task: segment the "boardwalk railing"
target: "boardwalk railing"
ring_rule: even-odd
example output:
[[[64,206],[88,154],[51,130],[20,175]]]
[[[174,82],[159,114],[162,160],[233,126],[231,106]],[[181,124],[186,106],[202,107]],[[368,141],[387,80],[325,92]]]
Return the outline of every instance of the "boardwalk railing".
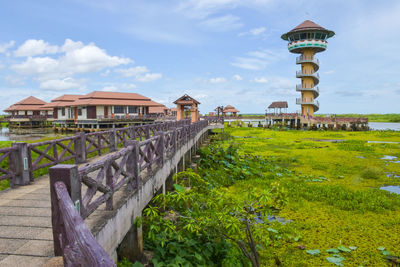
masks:
[[[223,123],[223,118],[207,118],[191,124],[175,125],[180,127],[168,127],[164,125],[150,125],[144,132],[152,131],[154,135],[144,140],[126,140],[126,147],[115,152],[93,163],[85,165],[79,168],[75,165],[58,165],[50,169],[50,185],[52,193],[52,215],[55,256],[64,256],[64,262],[69,263],[66,259],[70,250],[74,251],[80,255],[75,254],[77,259],[85,258],[89,253],[92,259],[100,258],[104,260],[110,260],[109,258],[105,259],[101,247],[88,231],[86,225],[81,224],[81,220],[86,218],[104,203],[106,210],[114,210],[114,194],[126,184],[129,191],[137,190],[142,186],[144,178],[163,166],[165,160],[172,157],[179,148],[187,143],[207,126],[214,123]],[[70,209],[65,209],[60,202],[67,202],[69,206],[75,205],[76,209],[80,211],[80,217],[76,224],[64,221],[76,216],[76,212],[72,215]],[[81,246],[82,242],[77,242],[83,238],[78,235],[85,235],[85,240],[91,244],[88,248]],[[81,263],[72,261],[69,266]],[[78,227],[82,233],[76,233]],[[65,187],[69,193],[65,195]],[[65,251],[65,243],[69,248]],[[76,234],[68,235],[69,231]]]
[[[118,147],[122,147],[130,140],[143,140],[155,135],[159,131],[166,131],[170,129],[190,124],[190,120],[183,120],[128,127],[92,133],[78,133],[74,136],[42,142],[34,143],[13,143],[12,147],[0,149],[0,180],[9,180],[11,187],[28,184],[34,180],[34,172],[62,163],[74,163],[78,164],[86,162],[87,158],[116,151]],[[38,172],[37,176],[44,174],[47,170],[42,172]]]

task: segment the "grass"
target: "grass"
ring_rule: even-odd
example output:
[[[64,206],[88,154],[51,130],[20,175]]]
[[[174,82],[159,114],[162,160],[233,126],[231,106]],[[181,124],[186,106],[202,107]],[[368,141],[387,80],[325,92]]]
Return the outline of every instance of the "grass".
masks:
[[[334,266],[325,259],[331,255],[324,250],[342,245],[358,247],[350,253],[340,253],[345,259],[342,264],[350,266],[387,266],[387,261],[378,247],[382,246],[393,255],[400,256],[400,196],[378,189],[384,185],[400,185],[400,178],[388,177],[387,173],[400,175],[400,163],[382,159],[385,155],[400,156],[400,144],[389,144],[369,143],[365,141],[400,141],[400,132],[355,132],[279,131],[257,128],[246,128],[226,127],[225,132],[237,137],[231,141],[239,145],[240,153],[260,156],[273,164],[269,171],[264,171],[264,179],[243,180],[231,186],[230,190],[240,195],[253,188],[267,188],[272,182],[277,182],[284,187],[290,202],[279,212],[280,216],[293,222],[280,226],[287,232],[295,232],[301,237],[298,241],[292,242],[283,241],[275,242],[273,250],[261,252],[263,261],[266,266],[274,266],[276,256],[281,260],[283,266]],[[313,256],[305,252],[319,248],[321,253]],[[327,142],[322,139],[336,139],[344,142]],[[299,248],[304,246],[305,250]]]

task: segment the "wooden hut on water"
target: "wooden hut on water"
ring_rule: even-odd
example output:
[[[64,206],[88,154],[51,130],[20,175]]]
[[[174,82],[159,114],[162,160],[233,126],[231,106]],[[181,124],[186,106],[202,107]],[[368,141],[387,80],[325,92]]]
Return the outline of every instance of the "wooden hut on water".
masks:
[[[34,128],[43,127],[47,125],[47,119],[52,118],[53,113],[53,109],[46,107],[46,102],[40,99],[33,96],[31,96],[12,105],[5,110],[8,114],[5,119],[9,122],[9,128]]]

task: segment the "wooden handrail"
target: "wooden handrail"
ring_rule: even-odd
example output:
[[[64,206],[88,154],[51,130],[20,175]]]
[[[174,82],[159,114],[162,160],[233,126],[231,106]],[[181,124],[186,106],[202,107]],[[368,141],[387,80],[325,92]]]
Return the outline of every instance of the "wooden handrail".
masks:
[[[77,266],[84,266],[105,267],[116,266],[115,262],[111,259],[105,250],[101,247],[88,228],[79,214],[70,197],[66,185],[60,181],[54,184],[54,188],[57,196],[59,214],[62,219],[64,230],[59,238],[62,240],[62,244],[64,265],[68,267]]]

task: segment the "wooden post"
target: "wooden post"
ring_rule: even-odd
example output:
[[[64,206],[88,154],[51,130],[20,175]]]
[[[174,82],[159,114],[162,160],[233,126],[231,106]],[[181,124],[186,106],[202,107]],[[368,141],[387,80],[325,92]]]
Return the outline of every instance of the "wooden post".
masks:
[[[171,136],[172,140],[172,154],[173,156],[176,152],[177,148],[177,131],[175,127],[171,127],[172,132]]]
[[[149,139],[150,137],[150,129],[148,125],[144,126],[145,128],[145,135],[146,139]]]
[[[128,128],[128,133],[130,137],[129,141],[130,140],[136,140],[135,131],[135,126],[132,126]]]
[[[64,227],[59,208],[57,196],[54,186],[56,182],[60,181],[64,183],[67,189],[72,201],[79,211],[81,207],[81,183],[79,178],[77,165],[64,165],[61,164],[54,166],[49,169],[50,181],[51,210],[52,212],[52,223],[54,246],[54,252],[55,256],[63,256],[63,249],[61,246],[61,242],[64,244],[68,244],[66,238],[65,228]],[[63,240],[59,239],[61,233]]]
[[[76,134],[77,138],[74,141],[75,158],[75,162],[76,164],[80,164],[86,162],[86,137],[85,133],[81,132],[80,132]]]
[[[26,143],[12,143],[12,147],[18,148],[11,153],[10,161],[13,163],[9,165],[13,167],[13,172],[15,173],[15,177],[14,179],[10,179],[10,185],[12,188],[16,186],[29,184],[30,180],[31,180],[30,176],[28,150],[28,144]]]
[[[163,132],[157,132],[157,136],[159,137],[159,147],[157,149],[160,156],[159,163],[160,163],[162,167],[164,163],[164,157],[165,147],[164,143],[165,139],[165,133]]]
[[[110,136],[109,134],[110,142],[110,146],[109,151],[112,152],[116,151],[117,149],[117,135],[116,130],[114,127],[111,131],[110,129]]]
[[[127,164],[127,172],[131,174],[133,174],[133,178],[128,182],[128,188],[129,190],[133,190],[140,187],[141,185],[140,169],[139,162],[139,141],[135,140],[129,140],[126,145],[129,146],[133,146],[131,153],[128,157]]]
[[[105,164],[106,172],[105,170],[106,181],[106,185],[110,188],[111,192],[111,197],[107,199],[106,204],[106,210],[113,210],[113,198],[114,192],[113,175],[111,162],[106,162]]]

